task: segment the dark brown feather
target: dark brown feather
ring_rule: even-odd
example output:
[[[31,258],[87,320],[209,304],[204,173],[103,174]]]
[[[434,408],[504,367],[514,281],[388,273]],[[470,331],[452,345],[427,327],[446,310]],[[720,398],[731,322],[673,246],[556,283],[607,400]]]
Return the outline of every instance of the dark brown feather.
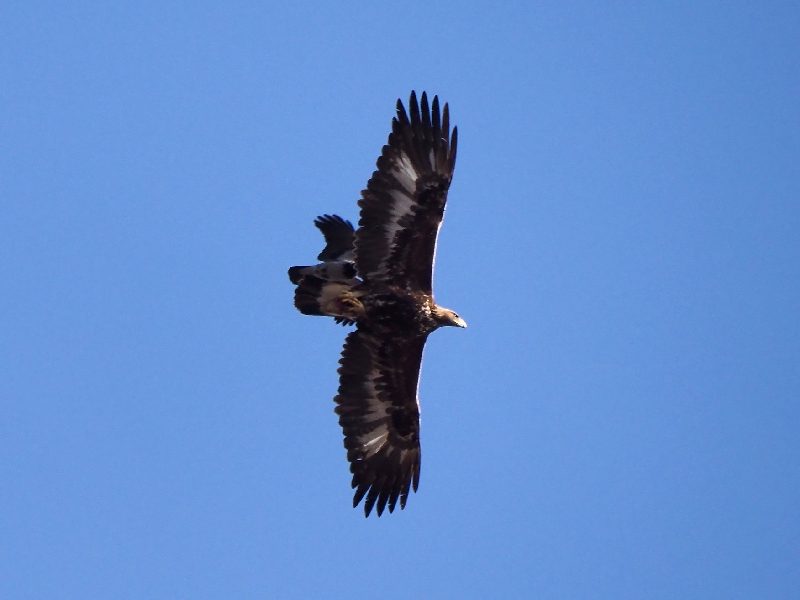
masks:
[[[428,334],[442,325],[466,326],[456,314],[435,304],[432,293],[432,276],[438,232],[442,221],[456,159],[457,128],[450,129],[449,108],[434,96],[430,104],[424,91],[418,101],[415,91],[411,93],[407,110],[400,99],[387,142],[359,202],[360,210],[359,228],[354,232],[351,223],[335,215],[321,215],[314,223],[325,236],[326,246],[319,255],[320,265],[290,268],[289,277],[297,286],[294,305],[305,314],[329,314],[338,322],[353,323],[337,314],[353,314],[358,328],[347,336],[339,363],[339,386],[335,402],[351,472],[354,507],[363,502],[365,515],[404,508],[410,491],[418,488],[421,466],[419,409],[417,391],[423,350]],[[348,302],[359,308],[351,313],[337,307]]]
[[[362,192],[359,227],[355,235],[356,263],[360,276],[370,284],[379,283],[399,286],[406,289],[431,293],[433,264],[439,227],[443,218],[447,195],[455,164],[457,132],[449,130],[449,109],[445,103],[441,123],[438,97],[433,98],[432,108],[424,91],[418,104],[416,93],[411,93],[408,113],[399,99],[391,134],[377,162],[377,169]]]
[[[366,497],[364,505],[365,514],[369,515],[374,507],[380,516],[387,507],[392,513],[399,499],[400,507],[404,508],[410,487],[417,491],[420,470],[419,413],[416,392],[423,349],[426,336],[408,338],[400,337],[384,340],[361,327],[347,337],[340,362],[340,388],[335,398],[337,414],[345,436],[344,443],[353,476],[354,507]]]

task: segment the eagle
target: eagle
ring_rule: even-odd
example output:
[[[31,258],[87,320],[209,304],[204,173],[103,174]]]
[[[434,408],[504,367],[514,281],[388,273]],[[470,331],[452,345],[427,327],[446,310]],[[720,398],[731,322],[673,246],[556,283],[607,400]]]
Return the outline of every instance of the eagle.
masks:
[[[363,500],[365,517],[374,509],[379,517],[387,509],[404,508],[411,488],[417,492],[421,462],[418,388],[423,349],[429,334],[443,326],[467,327],[465,322],[456,312],[435,304],[432,285],[437,239],[454,170],[457,147],[457,128],[450,129],[448,104],[441,108],[436,95],[430,104],[424,91],[419,101],[412,90],[407,111],[399,98],[390,134],[365,189],[360,193],[358,229],[341,216],[324,214],[313,222],[323,235],[326,244],[315,265],[290,267],[289,280],[295,285],[294,304],[302,314],[330,316],[343,325],[355,325],[355,330],[347,336],[339,363],[339,389],[334,399],[352,476],[353,508]]]

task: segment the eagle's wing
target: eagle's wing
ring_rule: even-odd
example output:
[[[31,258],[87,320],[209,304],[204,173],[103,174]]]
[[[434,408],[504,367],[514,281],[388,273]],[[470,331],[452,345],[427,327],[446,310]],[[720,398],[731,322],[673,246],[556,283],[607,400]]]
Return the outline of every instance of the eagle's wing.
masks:
[[[348,260],[352,260],[354,233],[353,225],[348,221],[336,215],[329,215],[325,214],[316,218],[314,222],[315,226],[322,232],[326,242],[326,246],[318,256],[318,260],[325,261]]]
[[[445,104],[440,117],[439,99],[435,95],[430,109],[427,96],[423,91],[420,106],[413,91],[409,103],[410,119],[401,101],[397,101],[397,117],[393,118],[392,131],[377,163],[377,167],[359,201],[361,209],[359,225],[355,238],[356,262],[359,275],[369,283],[379,282],[428,293],[432,292],[432,275],[438,231],[442,221],[447,195],[455,164],[457,144],[457,127],[450,132],[448,104]]]
[[[353,475],[352,485],[355,490],[354,507],[366,496],[364,507],[366,516],[375,506],[379,517],[388,504],[389,513],[393,511],[398,500],[402,509],[405,505],[410,487],[417,491],[420,472],[419,411],[417,388],[425,337],[381,339],[362,327],[347,336],[340,362],[340,386],[335,400],[337,413],[345,436],[344,442]]]

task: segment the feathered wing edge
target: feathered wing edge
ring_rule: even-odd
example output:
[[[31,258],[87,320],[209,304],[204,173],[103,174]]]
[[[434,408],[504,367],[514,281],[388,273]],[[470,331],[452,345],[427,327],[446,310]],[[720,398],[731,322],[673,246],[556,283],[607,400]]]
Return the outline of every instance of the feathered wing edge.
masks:
[[[397,115],[392,122],[392,130],[377,162],[377,166],[360,199],[361,214],[355,241],[357,267],[360,275],[367,281],[378,281],[430,293],[436,242],[457,155],[457,127],[450,131],[449,108],[446,103],[441,113],[437,95],[430,106],[424,91],[418,104],[416,94],[412,92],[407,113],[400,99],[397,103]]]
[[[326,243],[325,247],[318,256],[318,260],[327,261],[352,260],[354,237],[354,229],[352,223],[337,215],[324,214],[316,218],[314,222],[315,226],[320,230],[324,237]]]
[[[363,327],[347,336],[340,361],[340,386],[335,400],[337,413],[344,433],[344,443],[353,476],[352,486],[355,490],[353,504],[354,508],[364,499],[364,510],[367,517],[374,507],[379,517],[387,506],[392,513],[398,501],[402,510],[405,506],[410,488],[417,490],[419,482],[421,459],[419,439],[419,408],[417,400],[417,386],[425,338],[400,338],[381,340]]]

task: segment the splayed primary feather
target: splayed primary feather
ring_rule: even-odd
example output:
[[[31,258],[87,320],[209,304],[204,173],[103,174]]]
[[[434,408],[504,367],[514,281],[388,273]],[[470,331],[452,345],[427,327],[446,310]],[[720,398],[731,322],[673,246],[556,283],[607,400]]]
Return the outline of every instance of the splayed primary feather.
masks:
[[[412,91],[407,111],[399,99],[391,133],[359,202],[360,217],[357,231],[343,218],[325,214],[314,222],[326,238],[326,247],[318,257],[323,263],[310,267],[291,267],[289,276],[296,285],[295,304],[303,313],[327,315],[356,322],[357,328],[346,339],[339,366],[340,385],[335,401],[351,471],[354,507],[363,501],[365,515],[405,507],[410,490],[418,488],[421,464],[418,388],[423,349],[429,333],[444,325],[466,326],[456,314],[435,305],[432,292],[432,277],[438,232],[442,221],[456,158],[457,129],[450,130],[448,105],[441,112],[437,96],[429,106],[425,92],[419,101]]]

